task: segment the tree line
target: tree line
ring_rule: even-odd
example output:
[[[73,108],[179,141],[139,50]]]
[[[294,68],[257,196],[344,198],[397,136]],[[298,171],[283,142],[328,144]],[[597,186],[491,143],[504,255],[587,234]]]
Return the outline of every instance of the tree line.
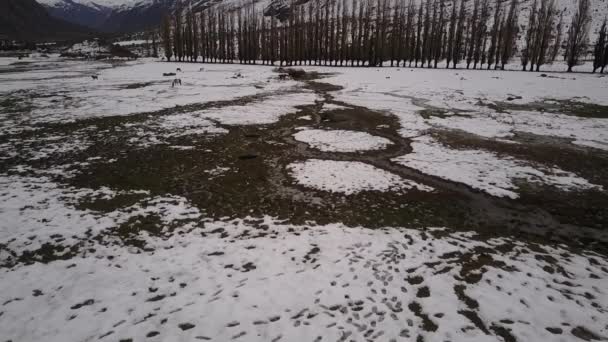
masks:
[[[533,0],[530,6],[527,23],[519,23],[520,0],[496,1],[492,6],[490,0],[312,0],[304,4],[290,4],[287,15],[279,20],[276,15],[266,15],[252,4],[234,8],[215,6],[196,12],[178,2],[173,13],[164,16],[159,29],[166,60],[253,64],[258,63],[274,65],[381,66],[387,62],[392,66],[437,68],[441,64],[449,69],[462,65],[469,69],[503,69],[518,53],[523,70],[539,71],[543,65],[551,63],[562,55],[570,71],[588,54],[591,20],[591,0],[580,0],[566,32],[564,13],[557,8],[555,0]],[[599,69],[602,73],[608,62],[608,39],[605,21],[594,47],[594,72]],[[518,40],[523,43],[518,52]]]

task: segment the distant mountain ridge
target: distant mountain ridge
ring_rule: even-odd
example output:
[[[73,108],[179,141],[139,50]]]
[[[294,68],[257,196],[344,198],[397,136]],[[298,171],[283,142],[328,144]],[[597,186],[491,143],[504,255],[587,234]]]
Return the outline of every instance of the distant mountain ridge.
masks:
[[[65,0],[63,1],[55,1],[53,6],[49,5],[50,1],[43,4],[51,15],[57,18],[75,23],[84,26],[99,30],[112,12],[112,8],[96,4],[97,3],[83,3],[71,0]]]
[[[104,32],[131,32],[140,31],[158,25],[163,14],[171,11],[177,0],[38,0],[54,17],[82,25]],[[193,0],[192,3],[197,6],[211,0]],[[190,1],[183,1],[183,3],[190,3]]]
[[[45,8],[34,0],[0,0],[0,36],[4,36],[10,39],[37,41],[47,40],[78,39],[83,38],[89,35],[91,30],[76,24],[65,21],[54,17],[49,14]]]

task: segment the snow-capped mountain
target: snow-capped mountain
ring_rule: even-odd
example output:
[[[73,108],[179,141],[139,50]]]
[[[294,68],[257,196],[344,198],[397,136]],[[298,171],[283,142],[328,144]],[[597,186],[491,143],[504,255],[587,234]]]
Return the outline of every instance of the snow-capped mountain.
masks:
[[[71,39],[80,39],[86,37],[90,34],[90,29],[59,19],[55,18],[48,13],[46,9],[34,0],[2,0],[0,3],[0,38],[37,41]]]
[[[96,29],[100,29],[106,19],[110,16],[112,9],[109,7],[97,4],[90,1],[56,0],[39,0],[47,9],[52,16],[81,25]]]
[[[175,2],[175,0],[36,0],[46,7],[50,14],[55,17],[102,31],[109,32],[129,32],[141,30],[155,25],[160,22],[161,15],[170,10]]]

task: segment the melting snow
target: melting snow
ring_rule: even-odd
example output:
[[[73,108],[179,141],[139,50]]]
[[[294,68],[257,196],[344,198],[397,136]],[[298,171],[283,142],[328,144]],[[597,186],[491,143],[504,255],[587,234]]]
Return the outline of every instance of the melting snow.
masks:
[[[508,156],[501,157],[493,153],[481,150],[453,149],[444,146],[427,136],[416,138],[412,144],[413,152],[404,156],[393,159],[397,163],[420,171],[426,174],[465,184],[498,197],[518,198],[516,180],[521,179],[531,182],[548,184],[567,191],[581,189],[602,189],[601,186],[591,184],[586,180],[572,173],[553,167],[536,167],[527,162]]]
[[[313,92],[300,92],[270,96],[261,100],[257,100],[247,104],[226,106],[219,108],[213,108],[193,113],[191,114],[215,120],[227,125],[240,125],[263,124],[269,124],[278,121],[281,116],[288,114],[297,112],[297,106],[309,105],[313,104],[317,97]]]
[[[415,188],[420,191],[432,191],[433,189],[427,186],[419,184],[410,180],[404,179],[394,174],[367,164],[360,162],[352,162],[311,159],[304,162],[292,163],[286,167],[298,183],[305,186],[321,190],[346,194],[346,195],[355,194],[364,191],[391,191],[406,190]]]
[[[331,130],[312,129],[308,130],[301,130],[293,136],[298,141],[307,143],[312,147],[327,152],[353,152],[371,150],[378,150],[383,149],[392,144],[390,140],[363,132],[340,130]]]

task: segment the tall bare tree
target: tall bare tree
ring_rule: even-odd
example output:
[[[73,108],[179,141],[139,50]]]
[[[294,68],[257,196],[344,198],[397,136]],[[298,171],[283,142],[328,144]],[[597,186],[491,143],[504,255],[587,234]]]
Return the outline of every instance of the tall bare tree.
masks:
[[[530,8],[530,12],[529,16],[527,29],[525,39],[525,46],[521,54],[521,62],[523,71],[527,71],[527,66],[530,61],[532,57],[533,51],[535,44],[537,28],[538,25],[537,20],[538,4],[538,0],[535,0]]]
[[[578,8],[574,15],[573,15],[567,38],[565,55],[568,67],[568,72],[572,72],[574,66],[578,65],[580,59],[586,51],[588,43],[589,30],[591,21],[590,6],[590,0],[578,0]]]
[[[479,16],[480,0],[474,0],[474,5],[473,12],[469,20],[468,48],[467,55],[467,59],[466,61],[467,65],[467,69],[469,69],[471,64],[474,59],[476,48],[477,38],[478,22]]]
[[[480,10],[475,34],[475,46],[473,58],[474,64],[474,69],[476,69],[478,64],[483,64],[482,58],[485,53],[486,41],[488,28],[488,24],[490,13],[489,0],[481,0]]]
[[[164,54],[167,60],[170,61],[173,55],[172,45],[171,28],[171,17],[168,15],[164,15],[162,19],[160,33],[161,31],[161,37],[163,45]]]
[[[501,62],[501,69],[504,70],[506,65],[512,57],[516,49],[516,40],[518,35],[519,29],[519,0],[511,0],[509,7],[509,12],[503,26],[502,32],[501,51],[502,50],[500,64]]]
[[[460,8],[458,16],[458,23],[456,27],[456,34],[454,40],[453,65],[454,70],[460,62],[462,58],[463,54],[466,50],[462,48],[464,44],[464,39],[466,32],[467,13],[466,10],[465,0],[461,0],[460,4]]]
[[[546,60],[551,58],[548,55],[548,50],[554,37],[555,21],[556,17],[555,0],[541,0],[541,6],[539,14],[537,31],[536,36],[536,44],[534,56],[534,61],[536,65],[536,71],[540,71],[540,67],[545,64]]]
[[[174,54],[178,61],[182,61],[183,57],[183,46],[182,33],[183,35],[182,28],[182,15],[183,13],[180,0],[178,0],[175,5],[175,14],[173,22],[173,32]]]
[[[493,19],[493,25],[490,33],[491,37],[490,47],[489,47],[487,63],[487,69],[489,70],[494,62],[494,59],[496,55],[496,50],[499,49],[499,43],[501,31],[501,21],[502,5],[499,1],[495,5],[495,9]]]
[[[605,57],[607,54],[606,50],[607,48],[607,22],[605,18],[603,23],[598,33],[597,41],[596,41],[594,49],[594,55],[593,74],[600,68],[602,74],[605,67],[606,63]]]
[[[562,11],[560,15],[560,18],[556,27],[555,32],[555,38],[551,50],[549,63],[553,63],[556,59],[559,53],[562,43],[563,35],[564,15],[564,11]]]
[[[414,66],[417,67],[418,65],[418,61],[422,59],[422,49],[423,49],[422,45],[423,35],[422,37],[424,22],[424,16],[423,18],[424,10],[424,4],[421,0],[419,7],[417,19],[416,40],[415,44],[414,59]]]

